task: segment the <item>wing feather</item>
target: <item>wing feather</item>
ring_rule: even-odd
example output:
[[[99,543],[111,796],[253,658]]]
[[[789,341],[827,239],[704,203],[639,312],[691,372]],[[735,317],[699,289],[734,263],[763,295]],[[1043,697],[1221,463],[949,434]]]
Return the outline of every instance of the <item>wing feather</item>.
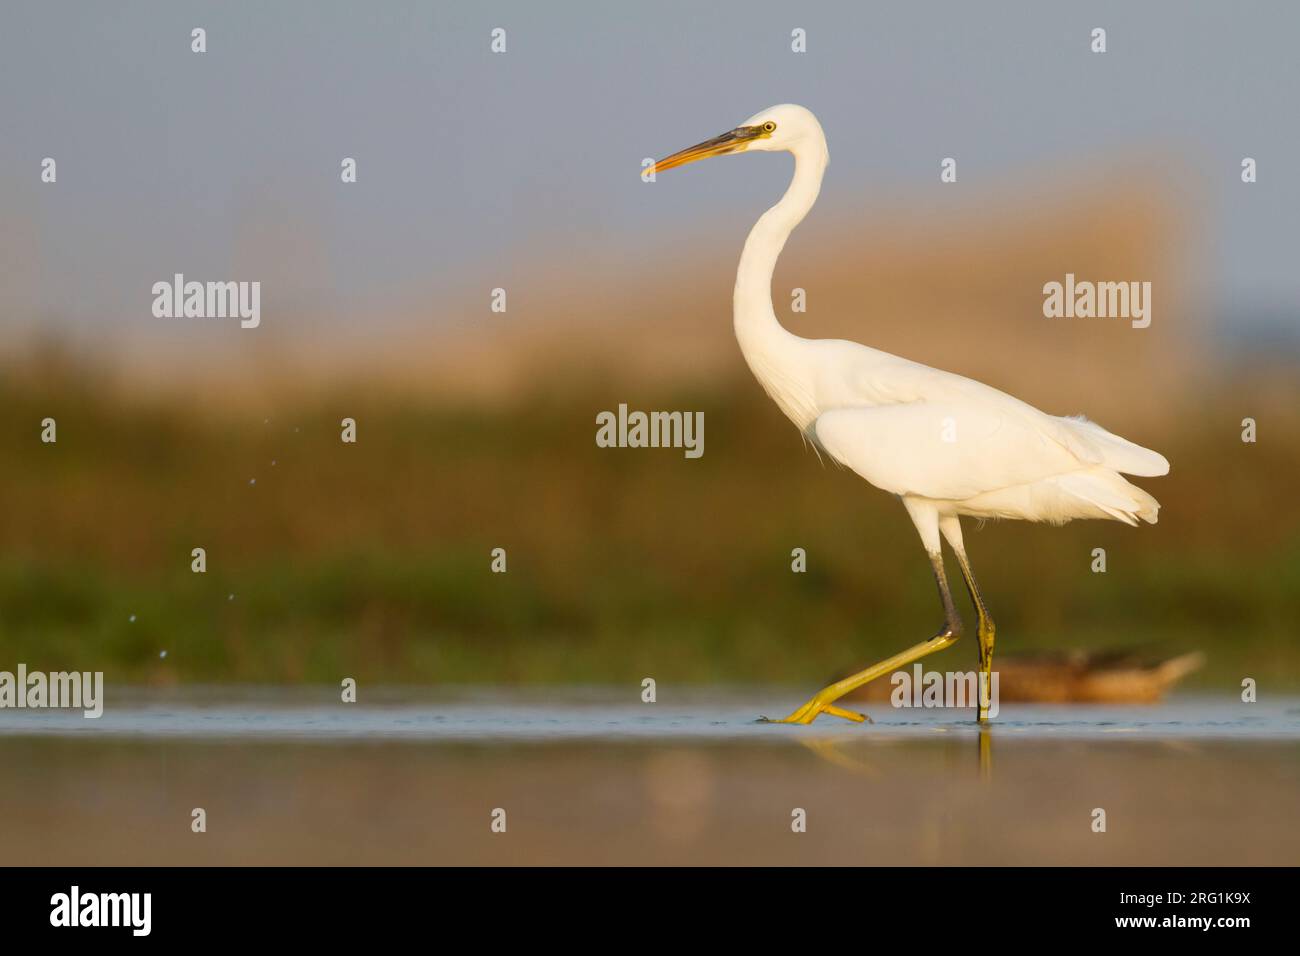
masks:
[[[1026,484],[1080,468],[1080,460],[1047,431],[1002,410],[939,402],[913,402],[901,404],[835,409],[821,414],[812,425],[817,439],[827,453],[877,487],[893,493],[947,500],[960,500],[1007,487]]]
[[[1050,415],[1015,397],[975,380],[883,353],[875,352],[860,368],[852,391],[861,397],[863,406],[919,403],[946,404],[964,409],[980,409],[989,413],[996,413],[1068,451],[1081,466],[1098,465],[1126,474],[1141,476],[1156,476],[1168,474],[1169,462],[1158,453],[1127,440],[1082,417],[1061,417]]]

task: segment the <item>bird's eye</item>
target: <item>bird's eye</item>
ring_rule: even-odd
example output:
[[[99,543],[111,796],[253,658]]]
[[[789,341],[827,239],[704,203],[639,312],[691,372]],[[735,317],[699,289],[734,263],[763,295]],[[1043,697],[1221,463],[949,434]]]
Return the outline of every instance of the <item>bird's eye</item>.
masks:
[[[773,132],[776,128],[776,123],[772,121],[768,121],[763,124],[762,128],[765,132],[769,133]]]

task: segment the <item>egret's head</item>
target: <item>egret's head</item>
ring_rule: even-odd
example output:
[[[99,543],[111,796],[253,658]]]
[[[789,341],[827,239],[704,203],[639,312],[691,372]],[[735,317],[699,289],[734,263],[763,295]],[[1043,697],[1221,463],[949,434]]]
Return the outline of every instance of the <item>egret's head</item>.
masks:
[[[714,138],[680,151],[658,161],[653,168],[656,173],[705,158],[746,151],[789,151],[798,153],[806,149],[816,149],[825,159],[825,138],[817,119],[809,110],[797,105],[783,104],[759,112],[735,128]]]

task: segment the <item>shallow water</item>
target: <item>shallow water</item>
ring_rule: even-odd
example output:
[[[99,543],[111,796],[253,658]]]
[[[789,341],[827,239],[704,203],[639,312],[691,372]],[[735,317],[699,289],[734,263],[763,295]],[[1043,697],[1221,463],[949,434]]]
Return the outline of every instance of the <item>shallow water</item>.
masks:
[[[638,693],[587,689],[458,692],[366,691],[360,704],[344,705],[333,691],[193,689],[168,694],[110,690],[104,717],[89,721],[73,712],[0,710],[0,863],[567,863],[876,864],[949,863],[1294,864],[1300,861],[1300,833],[1293,821],[1300,798],[1300,699],[1246,703],[1183,697],[1157,707],[1006,706],[987,734],[979,734],[968,711],[869,709],[876,723],[859,725],[824,718],[811,728],[755,724],[757,713],[784,714],[798,696],[782,690],[697,691],[642,705]],[[207,833],[190,831],[195,807],[207,812]],[[506,810],[507,832],[492,832],[492,813]],[[806,833],[790,829],[796,809],[806,814]],[[1093,832],[1097,809],[1106,811],[1106,832]]]
[[[301,692],[277,696],[272,692],[202,690],[187,694],[129,691],[110,702],[101,718],[87,719],[78,711],[0,709],[0,735],[53,735],[87,737],[265,738],[269,739],[474,741],[486,744],[523,741],[649,741],[706,740],[748,742],[807,738],[810,729],[758,722],[759,713],[780,716],[793,708],[794,696],[767,691],[696,693],[674,703],[627,703],[628,696],[589,688],[544,692],[462,691],[437,697],[389,689],[374,694],[375,703],[316,702]],[[1101,739],[1118,734],[1146,740],[1190,739],[1300,740],[1300,698],[1251,704],[1204,697],[1155,706],[1006,705],[991,724],[996,734],[1034,739]],[[874,722],[862,726],[823,716],[811,732],[854,740],[915,738],[944,733],[976,735],[973,710],[876,707],[864,708]]]

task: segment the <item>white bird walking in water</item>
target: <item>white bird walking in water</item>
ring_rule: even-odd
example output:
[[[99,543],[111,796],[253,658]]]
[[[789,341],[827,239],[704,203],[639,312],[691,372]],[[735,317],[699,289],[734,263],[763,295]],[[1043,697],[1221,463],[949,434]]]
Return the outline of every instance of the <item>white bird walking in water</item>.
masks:
[[[816,202],[828,160],[827,142],[817,118],[803,106],[781,105],[760,112],[731,131],[662,159],[652,167],[656,173],[709,157],[749,151],[787,151],[795,157],[794,177],[782,199],[757,220],[741,254],[734,294],[734,330],[749,368],[775,403],[816,446],[878,488],[901,497],[933,565],[945,619],[937,635],[821,690],[782,722],[808,724],[823,713],[861,722],[863,716],[836,706],[835,701],[864,684],[954,643],[963,631],[946,579],[941,548],[941,534],[954,552],[978,617],[980,678],[978,720],[987,719],[995,627],[979,591],[963,545],[960,515],[1062,523],[1077,518],[1113,519],[1132,525],[1157,521],[1158,501],[1121,475],[1158,476],[1169,472],[1167,459],[1081,418],[1054,417],[987,385],[848,341],[803,339],[783,329],[770,300],[774,265],[788,238]]]

